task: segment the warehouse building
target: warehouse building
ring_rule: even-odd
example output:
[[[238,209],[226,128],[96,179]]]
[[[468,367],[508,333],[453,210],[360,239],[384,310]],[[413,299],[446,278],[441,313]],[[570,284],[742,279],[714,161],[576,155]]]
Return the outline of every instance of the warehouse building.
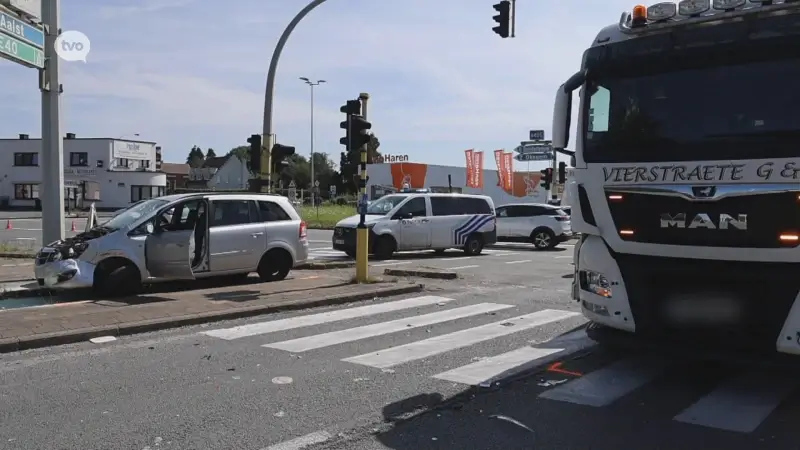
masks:
[[[161,149],[153,142],[106,138],[78,138],[72,133],[67,133],[63,142],[64,180],[64,194],[66,206],[71,209],[88,207],[94,201],[98,210],[109,210],[118,209],[140,200],[165,195],[167,180],[166,174],[161,171]],[[42,175],[40,164],[42,141],[21,133],[17,139],[0,139],[0,209],[36,209],[39,205],[39,198]]]

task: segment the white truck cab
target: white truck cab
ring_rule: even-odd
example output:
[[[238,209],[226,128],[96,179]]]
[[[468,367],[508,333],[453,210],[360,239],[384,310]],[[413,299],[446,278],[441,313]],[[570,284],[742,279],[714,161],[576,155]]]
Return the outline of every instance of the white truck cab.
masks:
[[[611,336],[665,342],[718,351],[800,354],[800,145],[800,86],[800,36],[795,29],[800,16],[800,2],[749,2],[745,0],[684,0],[677,3],[663,2],[650,7],[631,5],[618,22],[601,30],[583,55],[581,69],[557,89],[553,123],[553,146],[556,151],[574,155],[574,174],[564,193],[571,207],[572,229],[582,236],[575,248],[573,296],[592,323],[590,335],[601,340]],[[568,148],[573,91],[580,95],[574,150]]]

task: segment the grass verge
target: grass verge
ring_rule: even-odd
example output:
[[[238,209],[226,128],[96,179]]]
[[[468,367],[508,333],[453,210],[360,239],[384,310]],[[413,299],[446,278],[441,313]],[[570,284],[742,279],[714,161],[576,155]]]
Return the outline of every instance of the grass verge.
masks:
[[[322,205],[318,207],[314,207],[309,205],[305,205],[297,208],[301,216],[310,229],[331,229],[341,220],[356,214],[356,210],[353,206],[337,205]]]

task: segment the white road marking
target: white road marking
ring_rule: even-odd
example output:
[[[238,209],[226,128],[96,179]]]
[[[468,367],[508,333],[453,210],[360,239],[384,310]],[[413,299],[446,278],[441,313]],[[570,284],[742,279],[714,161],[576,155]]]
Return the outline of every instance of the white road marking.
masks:
[[[572,259],[575,257],[571,255],[572,256],[557,256],[556,259]]]
[[[411,261],[406,261],[408,262],[396,262],[377,264],[371,264],[372,267],[386,267],[388,266],[405,265],[414,263]]]
[[[464,269],[481,267],[478,265],[467,265],[465,266],[461,266],[445,268],[447,270],[457,270]]]
[[[378,314],[425,306],[429,306],[454,301],[452,298],[435,296],[422,296],[407,299],[352,308],[342,309],[315,314],[298,316],[284,319],[238,326],[230,328],[205,331],[200,333],[213,337],[229,340],[298,328],[363,317]]]
[[[596,345],[586,334],[585,330],[581,329],[560,336],[549,341],[532,346],[523,347],[509,352],[487,358],[468,365],[456,368],[433,376],[435,378],[453,382],[471,385],[478,385],[482,383],[508,377],[547,363],[551,362],[565,353],[572,353]]]
[[[465,347],[481,342],[519,332],[580,315],[579,313],[549,309],[517,317],[411,343],[353,357],[342,359],[342,361],[379,368],[386,368],[440,354],[448,351]]]
[[[455,320],[476,315],[488,313],[514,307],[511,305],[488,303],[481,303],[463,307],[417,316],[326,333],[269,344],[263,345],[263,347],[278,349],[296,353],[383,335]]]
[[[653,380],[663,372],[667,365],[664,361],[653,361],[626,359],[612,364],[602,369],[593,372],[540,394],[539,397],[552,400],[597,407],[606,406],[621,398]]]
[[[749,372],[731,379],[723,384],[674,417],[675,421],[738,432],[747,433],[752,432],[778,407],[782,400],[794,390],[798,384],[796,380],[762,372]]]
[[[312,433],[287,441],[270,446],[261,450],[301,450],[310,446],[323,443],[327,441],[333,437],[333,435],[325,431],[317,431],[319,432]]]
[[[513,264],[528,263],[533,261],[531,260],[519,260],[515,261],[510,261],[504,263],[506,264]]]

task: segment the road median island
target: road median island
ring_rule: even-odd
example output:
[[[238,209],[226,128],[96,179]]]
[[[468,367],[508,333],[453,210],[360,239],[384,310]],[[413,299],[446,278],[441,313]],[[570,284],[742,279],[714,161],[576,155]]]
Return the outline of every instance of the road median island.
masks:
[[[424,285],[407,282],[382,282],[367,284],[354,284],[343,278],[311,276],[270,283],[254,283],[201,290],[150,294],[118,299],[96,300],[6,311],[0,312],[0,353],[81,342],[101,336],[119,336],[259,315],[367,300],[423,291]]]
[[[310,262],[299,265],[294,268],[296,270],[323,270],[332,269],[351,268],[355,266],[355,261],[333,261],[329,262]]]
[[[439,269],[428,269],[424,268],[416,269],[394,269],[388,268],[383,271],[385,275],[401,277],[414,277],[451,280],[459,278],[456,272]]]

